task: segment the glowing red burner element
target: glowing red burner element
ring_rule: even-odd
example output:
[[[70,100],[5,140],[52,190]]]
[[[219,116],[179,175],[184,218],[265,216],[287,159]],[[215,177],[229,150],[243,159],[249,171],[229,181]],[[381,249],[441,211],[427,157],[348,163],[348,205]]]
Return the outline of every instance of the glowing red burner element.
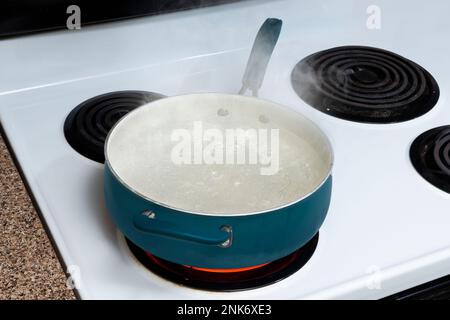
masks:
[[[186,265],[182,265],[182,268],[183,267],[203,272],[220,273],[235,273],[253,270],[263,267],[269,264],[270,262],[262,264],[259,265],[241,268],[223,269],[214,269],[206,268],[194,267]],[[152,260],[160,265],[161,265],[160,260],[160,259],[151,254],[147,252],[145,254]]]
[[[269,264],[270,263],[266,263],[262,264],[255,266],[241,268],[225,269],[210,269],[206,268],[190,267],[191,268],[195,270],[206,272],[219,273],[234,273],[246,271],[253,270],[260,268]],[[188,267],[190,266],[185,266]]]
[[[306,264],[313,254],[317,245],[319,236],[317,233],[310,241],[301,248],[287,256],[278,260],[256,266],[242,268],[228,269],[214,269],[194,267],[173,263],[160,258],[146,252],[132,243],[127,238],[127,243],[131,251],[134,255],[148,270],[161,277],[178,284],[198,289],[217,291],[230,291],[243,290],[262,287],[279,281],[291,275],[300,269]]]

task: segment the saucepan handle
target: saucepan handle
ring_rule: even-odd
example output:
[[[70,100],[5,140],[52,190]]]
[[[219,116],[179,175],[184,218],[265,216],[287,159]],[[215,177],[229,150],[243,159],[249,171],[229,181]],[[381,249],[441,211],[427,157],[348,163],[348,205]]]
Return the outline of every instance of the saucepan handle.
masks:
[[[215,246],[226,248],[231,246],[233,235],[231,226],[223,225],[221,227],[214,230],[206,230],[206,228],[187,228],[185,229],[180,225],[170,222],[157,219],[155,213],[149,210],[146,210],[135,215],[133,221],[134,227],[141,232],[149,234],[167,237],[175,239],[182,240],[204,245]]]
[[[248,89],[252,91],[253,96],[257,96],[259,89],[262,85],[268,64],[277,42],[282,28],[282,20],[273,18],[268,18],[263,24],[258,32],[254,42],[242,81],[242,87],[239,92],[242,96]]]

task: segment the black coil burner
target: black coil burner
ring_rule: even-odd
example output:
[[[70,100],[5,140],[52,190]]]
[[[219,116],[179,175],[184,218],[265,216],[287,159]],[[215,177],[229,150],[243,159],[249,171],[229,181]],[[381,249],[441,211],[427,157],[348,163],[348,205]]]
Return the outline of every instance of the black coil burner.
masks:
[[[435,186],[448,193],[450,193],[450,125],[447,125],[429,130],[419,136],[412,144],[410,151],[410,157],[413,165],[417,171],[422,177]]]
[[[189,287],[212,291],[235,291],[258,288],[264,286],[277,282],[293,274],[304,266],[312,256],[317,246],[318,242],[319,234],[316,234],[307,244],[288,256],[253,269],[243,271],[225,272],[215,272],[200,270],[192,267],[181,265],[164,260],[147,253],[135,245],[127,239],[127,243],[131,251],[140,262],[150,271],[172,282]]]
[[[306,103],[323,112],[336,117],[352,121],[374,123],[389,123],[405,121],[421,116],[434,107],[439,97],[439,88],[433,77],[424,69],[415,63],[401,56],[385,50],[375,48],[359,46],[346,46],[329,49],[310,55],[298,63],[292,72],[291,79],[294,90]]]
[[[64,127],[64,133],[67,141],[77,152],[90,159],[102,163],[105,161],[104,154],[104,143],[109,131],[119,119],[132,110],[140,106],[163,97],[163,95],[142,91],[117,91],[96,96],[82,103],[72,110],[65,120]]]

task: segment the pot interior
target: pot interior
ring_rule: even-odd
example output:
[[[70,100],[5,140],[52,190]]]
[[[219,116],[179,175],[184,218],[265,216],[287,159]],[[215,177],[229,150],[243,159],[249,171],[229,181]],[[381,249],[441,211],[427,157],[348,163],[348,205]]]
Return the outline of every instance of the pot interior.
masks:
[[[131,190],[146,199],[171,208],[192,213],[214,215],[232,215],[260,213],[288,205],[305,197],[316,190],[327,178],[331,171],[333,156],[329,141],[319,128],[302,115],[285,107],[264,100],[242,96],[210,93],[179,96],[162,99],[140,107],[122,118],[111,131],[105,145],[106,163],[118,179]]]

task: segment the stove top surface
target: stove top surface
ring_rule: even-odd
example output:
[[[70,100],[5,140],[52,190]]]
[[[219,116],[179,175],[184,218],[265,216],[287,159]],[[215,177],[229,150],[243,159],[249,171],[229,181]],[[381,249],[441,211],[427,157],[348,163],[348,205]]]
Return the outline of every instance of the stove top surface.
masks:
[[[446,15],[450,6],[447,1],[439,0],[424,8],[421,1],[378,1],[382,22],[381,29],[373,30],[366,27],[368,1],[347,1],[338,3],[275,0],[271,1],[252,1],[84,28],[76,32],[57,32],[0,41],[0,59],[7,62],[0,75],[0,121],[39,208],[65,263],[78,281],[78,292],[82,298],[109,299],[284,299],[307,298],[380,298],[446,275],[450,269],[450,194],[428,183],[416,170],[410,160],[410,146],[417,137],[428,130],[450,124],[450,109],[447,104],[450,83],[448,54],[450,47],[446,39],[450,25]],[[304,114],[319,125],[331,140],[335,153],[334,180],[332,202],[314,254],[304,267],[289,277],[266,287],[238,292],[213,292],[180,286],[148,271],[131,253],[125,241],[109,219],[103,200],[103,165],[76,152],[65,139],[64,122],[74,108],[92,97],[113,91],[132,90],[156,92],[168,96],[196,92],[215,92],[236,93],[240,88],[242,76],[256,31],[268,15],[283,19],[284,26],[260,92],[260,97],[285,105]],[[291,86],[291,73],[298,62],[316,52],[346,45],[360,45],[385,49],[409,59],[424,68],[433,76],[440,88],[440,99],[431,110],[412,120],[389,124],[373,124],[354,122],[327,115],[304,102]]]

